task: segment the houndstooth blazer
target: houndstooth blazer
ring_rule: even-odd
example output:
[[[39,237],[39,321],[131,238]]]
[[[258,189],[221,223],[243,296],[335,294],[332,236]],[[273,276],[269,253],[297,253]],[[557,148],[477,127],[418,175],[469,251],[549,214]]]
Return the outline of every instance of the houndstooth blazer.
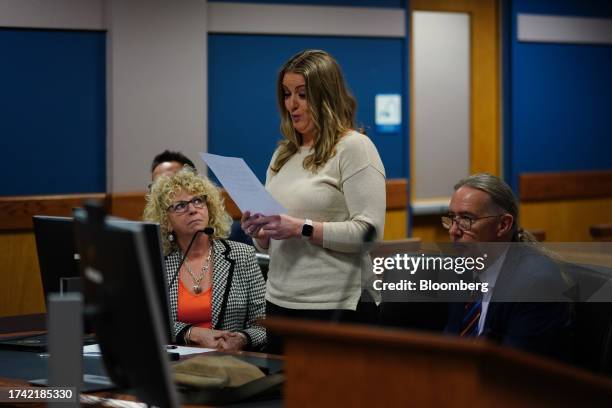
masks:
[[[244,333],[248,339],[247,349],[260,349],[266,342],[266,329],[256,324],[256,320],[265,317],[265,283],[260,269],[256,260],[254,247],[229,240],[217,239],[213,241],[213,268],[212,327],[219,330],[236,331]],[[178,298],[178,277],[171,288],[171,281],[181,262],[182,256],[181,251],[174,251],[165,257],[165,262],[172,322],[178,342],[182,342],[184,334],[190,325],[177,320]]]

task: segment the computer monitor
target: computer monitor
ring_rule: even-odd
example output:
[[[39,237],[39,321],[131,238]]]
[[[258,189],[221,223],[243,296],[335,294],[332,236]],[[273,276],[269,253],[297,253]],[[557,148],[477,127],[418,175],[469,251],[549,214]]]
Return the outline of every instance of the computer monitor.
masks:
[[[33,219],[39,263],[44,294],[46,300],[48,294],[55,292],[60,293],[60,280],[64,281],[63,291],[81,291],[82,280],[79,270],[79,255],[75,244],[73,218],[39,215],[35,215]],[[125,220],[113,217],[108,217],[107,222],[120,226],[141,225],[144,232],[145,239],[152,266],[151,270],[156,292],[162,306],[163,322],[167,343],[175,343],[174,331],[171,324],[167,284],[159,224]],[[91,328],[87,326],[87,333]]]
[[[33,219],[34,230],[41,277],[45,299],[49,293],[60,293],[60,280],[65,277],[63,290],[78,291],[80,286],[78,283],[80,275],[78,265],[78,254],[75,249],[73,222],[72,218],[40,215],[35,215]],[[66,284],[71,284],[71,287],[66,287]]]
[[[178,397],[171,380],[168,358],[165,350],[162,311],[152,278],[152,268],[142,225],[137,224],[120,226],[107,221],[102,205],[86,204],[86,210],[75,210],[75,233],[78,250],[81,255],[80,270],[83,277],[83,289],[85,301],[85,308],[92,323],[100,345],[105,366],[114,383],[133,392],[140,399],[150,405],[162,407],[179,407]]]
[[[166,342],[170,344],[175,342],[175,337],[173,327],[171,327],[170,308],[169,310],[168,286],[161,240],[161,232],[159,224],[148,222],[131,221],[113,217],[107,217],[107,222],[111,225],[122,227],[130,228],[134,226],[140,226],[144,232],[145,240],[151,264],[151,271],[156,294],[162,308],[162,316],[164,328],[167,337]]]

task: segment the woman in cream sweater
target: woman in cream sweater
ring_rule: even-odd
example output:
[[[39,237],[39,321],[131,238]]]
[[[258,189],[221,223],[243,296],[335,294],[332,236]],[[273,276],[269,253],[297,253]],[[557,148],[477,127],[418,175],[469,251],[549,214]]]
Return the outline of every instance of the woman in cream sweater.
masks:
[[[277,95],[283,138],[273,155],[267,172],[266,189],[288,210],[286,214],[264,215],[244,212],[241,227],[253,238],[258,250],[270,253],[270,262],[266,292],[267,315],[321,319],[362,320],[358,308],[362,292],[362,280],[372,274],[370,256],[363,251],[363,236],[374,227],[379,238],[383,235],[385,211],[385,170],[376,148],[368,137],[354,130],[356,103],[346,86],[339,66],[332,56],[321,50],[306,50],[294,56],[281,67],[277,82]],[[270,344],[273,351],[280,345]]]

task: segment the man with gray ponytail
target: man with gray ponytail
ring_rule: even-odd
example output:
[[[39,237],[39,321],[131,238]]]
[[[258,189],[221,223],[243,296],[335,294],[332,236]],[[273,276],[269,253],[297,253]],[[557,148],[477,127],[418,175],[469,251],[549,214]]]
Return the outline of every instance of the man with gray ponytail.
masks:
[[[460,180],[454,187],[455,192],[451,201],[453,206],[453,198],[457,206],[462,201],[473,208],[469,210],[491,214],[500,214],[479,218],[488,220],[479,224],[484,228],[462,229],[457,223],[457,228],[453,229],[451,225],[447,226],[443,224],[448,230],[453,241],[468,241],[472,240],[484,242],[534,242],[535,238],[529,233],[520,228],[518,222],[518,202],[512,190],[507,184],[497,177],[486,173],[479,173]],[[472,225],[479,220],[472,219],[472,221],[462,221],[466,226],[468,222]],[[487,230],[489,226],[498,227],[497,231]],[[479,235],[486,230],[494,235],[487,233],[485,237]],[[495,225],[496,221],[500,224]]]
[[[462,179],[455,185],[449,206],[449,214],[442,217],[442,224],[449,232],[450,239],[456,246],[473,255],[477,253],[486,259],[486,268],[476,273],[475,279],[494,289],[478,295],[466,303],[451,304],[446,332],[457,334],[463,337],[482,336],[506,345],[564,360],[570,360],[571,316],[570,304],[561,301],[561,294],[567,287],[554,260],[532,244],[535,240],[533,236],[520,228],[518,220],[518,202],[511,188],[498,177],[481,172]]]

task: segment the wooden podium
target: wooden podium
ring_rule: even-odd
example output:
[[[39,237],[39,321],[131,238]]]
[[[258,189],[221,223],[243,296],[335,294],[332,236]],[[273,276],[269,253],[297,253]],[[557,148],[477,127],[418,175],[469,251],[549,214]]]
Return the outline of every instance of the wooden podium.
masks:
[[[561,407],[573,406],[580,407],[612,407],[612,380],[538,356],[495,345],[481,339],[464,339],[418,332],[322,322],[270,318],[264,323],[270,331],[285,336],[285,367],[286,379],[284,405],[288,407],[379,407]]]

